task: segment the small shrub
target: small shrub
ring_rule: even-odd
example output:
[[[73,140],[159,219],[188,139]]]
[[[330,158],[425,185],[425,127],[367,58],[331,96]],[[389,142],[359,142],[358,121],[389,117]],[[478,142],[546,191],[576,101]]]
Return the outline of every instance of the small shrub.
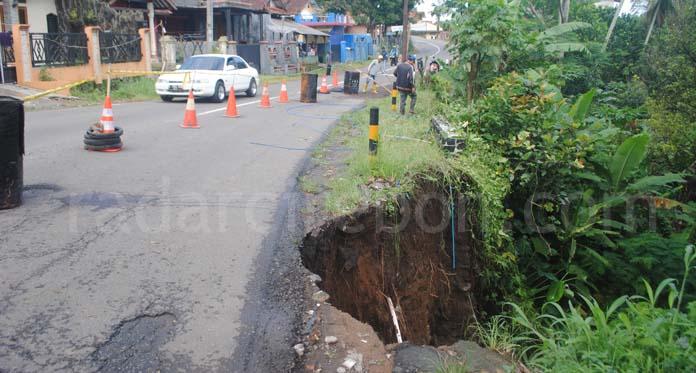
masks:
[[[594,298],[582,298],[581,304],[568,303],[567,309],[555,302],[545,304],[544,313],[531,320],[519,306],[512,304],[514,311],[513,322],[526,330],[517,340],[525,346],[521,355],[529,367],[536,371],[563,372],[687,372],[696,370],[696,301],[686,305],[687,312],[683,312],[681,307],[687,278],[696,256],[693,251],[693,245],[688,245],[683,256],[684,271],[679,291],[675,279],[665,279],[654,290],[645,280],[646,296],[621,296],[603,310]],[[664,307],[658,307],[662,295],[667,295]]]
[[[45,67],[42,67],[39,72],[39,80],[42,81],[55,81],[55,80],[50,73],[49,68]]]

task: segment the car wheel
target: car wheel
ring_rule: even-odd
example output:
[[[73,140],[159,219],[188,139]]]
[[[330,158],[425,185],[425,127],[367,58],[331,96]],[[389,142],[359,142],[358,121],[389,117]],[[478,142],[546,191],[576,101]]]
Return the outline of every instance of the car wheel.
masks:
[[[162,101],[167,102],[172,102],[173,98],[173,96],[169,96],[163,95],[161,96],[160,96],[162,100]]]
[[[216,84],[215,88],[215,92],[212,98],[214,102],[219,103],[225,100],[226,94],[224,85],[222,81],[218,81]]]
[[[254,78],[252,78],[250,82],[249,86],[246,92],[246,95],[249,97],[255,97],[257,93],[257,84]]]

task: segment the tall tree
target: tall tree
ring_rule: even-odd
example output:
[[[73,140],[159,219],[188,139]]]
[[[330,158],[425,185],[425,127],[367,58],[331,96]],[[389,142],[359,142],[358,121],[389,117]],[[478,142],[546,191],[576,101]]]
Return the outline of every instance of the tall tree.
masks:
[[[618,7],[616,8],[614,16],[608,30],[603,47],[603,50],[606,50],[612,35],[618,19],[622,9],[625,2],[625,0],[621,0]]]
[[[401,19],[403,0],[317,0],[317,4],[325,11],[343,13],[349,12],[358,23],[366,26],[368,33],[372,33],[377,25],[382,25],[386,26],[399,25],[402,23]],[[419,0],[409,0],[409,9],[413,9]]]
[[[559,0],[558,17],[559,24],[563,24],[568,22],[569,18],[570,8],[570,0]]]
[[[450,39],[451,51],[464,65],[467,75],[467,102],[471,103],[480,92],[482,72],[497,72],[504,68],[506,51],[516,43],[523,33],[519,30],[521,15],[519,1],[493,0],[449,0],[444,3],[451,8],[453,17],[450,23],[451,30]]]
[[[675,10],[675,4],[679,0],[650,0],[648,4],[646,14],[645,12],[646,19],[651,19],[650,24],[647,35],[645,40],[644,45],[647,45],[650,39],[654,26],[661,26],[663,23],[666,15],[671,12]]]

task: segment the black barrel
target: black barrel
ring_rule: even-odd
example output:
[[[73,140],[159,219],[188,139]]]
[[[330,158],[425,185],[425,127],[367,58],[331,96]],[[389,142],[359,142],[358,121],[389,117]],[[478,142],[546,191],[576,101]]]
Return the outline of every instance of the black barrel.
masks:
[[[317,103],[317,89],[318,75],[309,73],[303,73],[301,77],[301,93],[300,102],[307,103]]]
[[[360,76],[360,72],[346,71],[344,79],[344,94],[359,94]]]
[[[24,110],[23,101],[10,97],[0,96],[0,209],[7,209],[17,207],[21,204],[22,199],[23,177],[24,133]]]

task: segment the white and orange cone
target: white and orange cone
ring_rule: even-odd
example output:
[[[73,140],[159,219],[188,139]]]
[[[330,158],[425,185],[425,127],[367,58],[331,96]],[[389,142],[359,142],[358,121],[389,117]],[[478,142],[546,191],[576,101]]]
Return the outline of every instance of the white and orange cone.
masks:
[[[235,92],[233,86],[230,86],[230,92],[229,94],[227,107],[225,117],[234,118],[235,118],[239,117],[237,109]]]
[[[287,88],[285,79],[282,80],[279,101],[281,103],[288,103],[289,101]]]
[[[189,90],[188,100],[187,101],[185,115],[183,124],[179,127],[186,128],[200,128],[198,124],[197,119],[195,108],[195,98],[192,90]]]
[[[268,83],[264,83],[262,96],[260,106],[258,107],[265,108],[271,108],[269,92],[268,91]]]
[[[332,87],[336,88],[337,87],[339,86],[338,79],[338,74],[337,70],[334,70],[333,72],[333,76]]]
[[[319,93],[325,94],[329,94],[330,93],[327,86],[327,78],[325,74],[322,78],[322,84]]]
[[[112,109],[112,105],[110,96],[106,96],[104,103],[101,117],[100,122],[102,126],[102,133],[112,133],[115,131],[113,113]]]

